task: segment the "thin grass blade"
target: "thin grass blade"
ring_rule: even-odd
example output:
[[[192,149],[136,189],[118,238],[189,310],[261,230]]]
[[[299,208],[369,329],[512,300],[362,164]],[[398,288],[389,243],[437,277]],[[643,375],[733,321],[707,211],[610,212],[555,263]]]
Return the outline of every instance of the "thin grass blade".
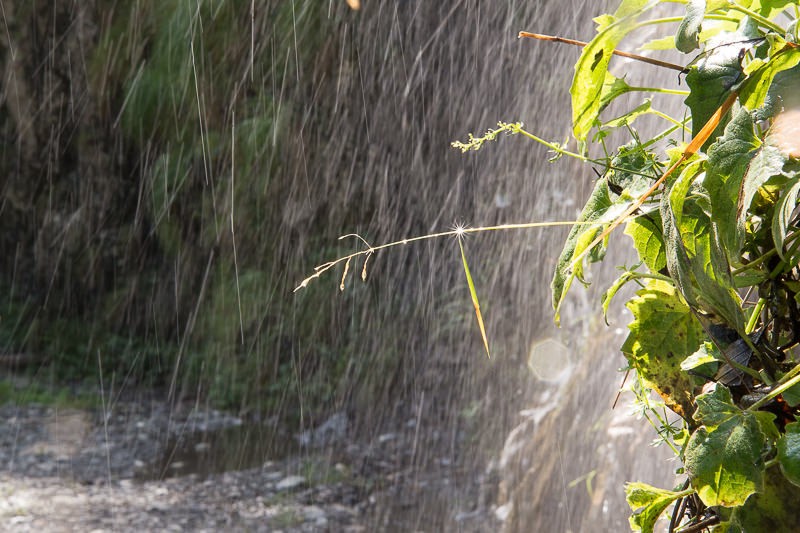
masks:
[[[491,358],[486,332],[478,298],[465,254],[462,240],[460,237],[458,240],[464,269],[470,293],[475,310],[477,321],[488,358]]]

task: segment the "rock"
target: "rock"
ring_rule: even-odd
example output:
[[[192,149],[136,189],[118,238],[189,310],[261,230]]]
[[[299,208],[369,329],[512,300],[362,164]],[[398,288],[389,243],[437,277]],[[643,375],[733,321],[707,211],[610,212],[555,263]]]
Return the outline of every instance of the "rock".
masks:
[[[294,476],[288,476],[286,477],[276,484],[276,490],[281,491],[288,491],[299,488],[306,484],[306,478],[302,476],[292,475]]]
[[[346,435],[349,423],[347,416],[344,412],[336,412],[322,424],[314,430],[305,431],[295,437],[301,445],[311,447],[322,447],[343,439]]]
[[[311,505],[307,506],[303,509],[303,513],[306,521],[310,522],[314,522],[316,526],[320,527],[324,527],[328,522],[327,514],[323,509],[315,505]]]

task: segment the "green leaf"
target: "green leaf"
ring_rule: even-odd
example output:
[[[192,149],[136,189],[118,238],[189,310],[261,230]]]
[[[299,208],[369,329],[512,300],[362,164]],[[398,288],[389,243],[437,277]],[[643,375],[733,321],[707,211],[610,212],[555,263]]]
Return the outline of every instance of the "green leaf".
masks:
[[[583,261],[578,262],[572,269],[571,265],[574,258],[582,254],[597,235],[601,233],[606,224],[612,223],[624,210],[624,206],[615,205],[606,180],[602,179],[597,181],[595,187],[577,220],[578,224],[572,227],[558,260],[551,285],[553,306],[555,310],[555,321],[559,322],[559,313],[561,305],[574,279],[583,279]],[[596,225],[585,223],[597,223]]]
[[[640,116],[651,112],[651,100],[648,98],[641,104],[632,110],[614,119],[608,121],[603,124],[603,128],[615,128],[627,125],[630,125]]]
[[[735,507],[744,504],[748,497],[762,488],[764,475],[761,453],[765,443],[765,438],[756,415],[739,409],[730,402],[730,394],[724,387],[718,386],[714,392],[697,397],[698,410],[694,417],[705,424],[692,434],[685,451],[685,464],[691,483],[703,503],[709,506]]]
[[[600,104],[597,113],[598,115],[616,98],[633,90],[631,86],[622,78],[619,78],[607,72],[600,97]]]
[[[767,411],[756,411],[752,413],[758,421],[760,427],[768,442],[776,442],[781,436],[780,432],[775,424],[776,416],[775,414]]]
[[[666,258],[663,237],[663,232],[660,215],[657,211],[644,216],[639,216],[628,221],[624,233],[632,238],[634,246],[637,251],[639,258],[648,268],[653,273],[659,273],[666,265]]]
[[[782,397],[790,407],[794,407],[800,404],[800,384],[797,384],[783,392]]]
[[[709,193],[712,213],[723,245],[730,251],[730,256],[737,259],[743,238],[743,226],[737,225],[737,208],[741,183],[750,163],[761,143],[756,134],[755,129],[750,113],[744,109],[740,109],[726,127],[722,136],[709,147],[704,185]]]
[[[739,525],[744,532],[759,532],[764,531],[778,533],[800,531],[800,515],[797,511],[797,503],[800,499],[800,488],[789,481],[785,476],[770,472],[771,475],[766,475],[763,489],[749,498],[742,507],[733,510],[730,521]]]
[[[680,51],[688,54],[699,47],[699,36],[706,8],[706,4],[705,0],[689,0],[686,10],[686,14],[680,24],[675,39],[675,47]]]
[[[772,233],[775,246],[780,257],[784,260],[784,245],[791,216],[797,205],[798,199],[800,195],[800,179],[795,178],[793,183],[782,193],[776,205],[774,215],[772,221]]]
[[[608,325],[608,310],[612,300],[617,293],[623,286],[634,278],[634,273],[630,272],[625,272],[605,291],[601,297],[601,305],[603,312],[604,319]]]
[[[800,63],[800,49],[793,47],[788,47],[782,49],[754,72],[749,75],[747,80],[741,90],[740,95],[740,101],[743,106],[751,110],[757,109],[763,104],[774,77],[778,73],[792,68],[796,66]]]
[[[736,46],[722,46],[715,48],[691,67],[686,77],[686,82],[690,89],[690,93],[684,102],[691,109],[692,117],[692,136],[695,137],[710,118],[724,102],[732,90],[744,78],[740,63],[739,50]],[[727,121],[724,116],[718,127],[703,147],[704,149],[722,132]]]
[[[742,179],[737,208],[737,223],[740,231],[744,231],[744,226],[748,216],[749,210],[758,190],[773,177],[780,175],[787,158],[778,148],[764,143],[756,153]]]
[[[675,38],[671,36],[667,36],[660,38],[654,39],[647,42],[639,48],[641,50],[670,50],[675,49]]]
[[[691,198],[687,197],[700,168],[701,160],[697,159],[686,166],[674,183],[668,185],[660,205],[667,267],[677,286],[689,305],[719,317],[731,328],[737,331],[743,331],[744,319],[739,297],[734,288],[726,253],[719,242],[715,226],[700,204],[706,193],[699,185],[695,185]]]
[[[736,416],[740,416],[743,412],[732,403],[732,398],[729,389],[721,385],[717,385],[713,391],[700,395],[696,398],[697,409],[692,417],[699,423],[706,426],[707,428],[714,429],[726,421]]]
[[[626,500],[632,511],[629,521],[632,530],[644,533],[652,533],[659,517],[667,507],[680,497],[687,495],[687,491],[677,492],[658,488],[639,482],[630,482],[625,485]]]
[[[647,385],[661,395],[669,407],[683,416],[689,417],[694,409],[692,391],[694,387],[691,377],[680,368],[680,363],[689,355],[695,352],[702,342],[703,330],[686,304],[671,284],[658,280],[652,280],[645,289],[640,290],[626,305],[635,317],[629,328],[630,332],[622,348],[632,368],[636,370]]]
[[[699,349],[681,362],[680,366],[682,370],[687,371],[709,364],[717,363],[722,360],[722,358],[719,352],[712,342],[703,342]]]
[[[572,96],[573,124],[573,134],[580,144],[584,143],[601,110],[601,103],[607,79],[608,65],[614,50],[627,33],[635,28],[636,17],[650,7],[648,0],[623,0],[614,15],[609,15],[595,19],[598,23],[598,33],[583,49],[582,53],[575,66],[575,72],[570,91]]]
[[[786,424],[785,433],[777,442],[778,456],[782,472],[787,479],[796,485],[800,486],[800,422]]]
[[[579,261],[573,266],[574,259],[583,255],[594,240],[608,225],[612,223],[648,188],[651,181],[646,177],[639,174],[644,167],[651,164],[651,154],[628,144],[620,149],[620,154],[611,161],[615,170],[609,172],[605,179],[598,180],[577,221],[578,223],[571,229],[558,260],[551,286],[556,324],[560,321],[559,311],[562,303],[574,279],[584,280],[584,261]],[[589,255],[589,260],[593,262],[601,259],[605,249],[604,245],[598,245]],[[619,194],[612,192],[609,183],[613,184]]]
[[[458,241],[460,249],[463,266],[469,290],[476,315],[477,321],[487,356],[490,357],[490,351],[484,323],[477,294],[466,258],[462,240],[460,237]]]

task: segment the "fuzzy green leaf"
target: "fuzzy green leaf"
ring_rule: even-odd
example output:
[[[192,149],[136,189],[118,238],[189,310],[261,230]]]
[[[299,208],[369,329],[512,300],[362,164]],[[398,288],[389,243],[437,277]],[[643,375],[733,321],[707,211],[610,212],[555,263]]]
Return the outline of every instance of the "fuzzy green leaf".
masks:
[[[796,485],[800,486],[800,423],[796,422],[785,425],[785,433],[777,443],[778,457],[783,475],[790,481]]]
[[[749,210],[758,190],[773,177],[780,175],[787,158],[778,148],[770,145],[764,144],[755,154],[742,180],[737,208],[737,223],[740,231],[744,231],[744,226],[747,219]]]
[[[580,143],[584,143],[600,112],[607,78],[608,65],[614,50],[627,33],[635,28],[636,17],[648,8],[649,0],[623,0],[614,14],[598,18],[598,33],[584,48],[580,57],[575,66],[575,73],[570,91],[572,96],[573,122],[573,134]]]
[[[726,127],[722,136],[709,147],[704,185],[708,191],[711,203],[712,212],[722,244],[729,250],[731,257],[737,257],[743,238],[743,225],[737,225],[736,214],[741,183],[750,163],[761,143],[756,135],[754,124],[749,112],[744,109],[740,109]]]
[[[685,492],[677,492],[658,488],[639,482],[630,482],[625,485],[626,500],[632,511],[629,521],[632,530],[644,533],[652,533],[659,517],[670,504],[685,494]]]
[[[716,391],[697,397],[698,409],[694,417],[705,424],[692,434],[685,451],[685,464],[692,485],[705,505],[732,507],[744,504],[748,497],[762,488],[764,474],[761,454],[765,439],[758,420],[753,414],[740,410],[730,402],[730,395],[724,387],[718,387]]]
[[[721,385],[717,385],[713,391],[696,397],[697,409],[693,417],[699,424],[704,425],[708,428],[714,429],[731,418],[739,415],[743,412],[732,403],[732,398],[729,389]]]
[[[646,384],[661,395],[669,407],[683,416],[689,416],[693,410],[692,383],[691,377],[680,368],[680,363],[689,355],[695,352],[702,342],[703,330],[686,304],[671,284],[658,280],[653,280],[626,304],[634,316],[634,321],[628,325],[630,332],[622,348],[631,365],[639,374]]]
[[[692,112],[692,136],[695,137],[710,118],[724,102],[732,90],[743,78],[743,72],[740,64],[739,51],[736,46],[724,46],[716,48],[706,56],[700,59],[697,64],[691,67],[686,77],[686,82],[691,91],[685,102]],[[718,136],[722,133],[727,120],[724,116],[718,127],[705,144],[704,149]]]
[[[715,226],[694,196],[700,198],[707,193],[697,185],[691,199],[687,196],[698,173],[700,159],[685,167],[678,179],[669,186],[662,197],[660,209],[664,234],[665,252],[668,269],[685,299],[690,305],[719,317],[733,330],[743,331],[744,320],[739,297],[734,288],[727,257],[719,241]]]
[[[675,47],[680,51],[688,54],[699,47],[699,36],[706,8],[706,0],[689,0],[686,10],[686,14],[680,24],[675,39]]]

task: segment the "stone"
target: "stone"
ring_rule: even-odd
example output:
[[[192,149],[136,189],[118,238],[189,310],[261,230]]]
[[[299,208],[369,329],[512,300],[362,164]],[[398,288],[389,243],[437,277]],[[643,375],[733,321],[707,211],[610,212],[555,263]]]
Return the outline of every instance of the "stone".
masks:
[[[294,489],[298,489],[306,484],[306,478],[302,476],[292,475],[284,478],[276,484],[276,490],[281,491],[289,491]]]

